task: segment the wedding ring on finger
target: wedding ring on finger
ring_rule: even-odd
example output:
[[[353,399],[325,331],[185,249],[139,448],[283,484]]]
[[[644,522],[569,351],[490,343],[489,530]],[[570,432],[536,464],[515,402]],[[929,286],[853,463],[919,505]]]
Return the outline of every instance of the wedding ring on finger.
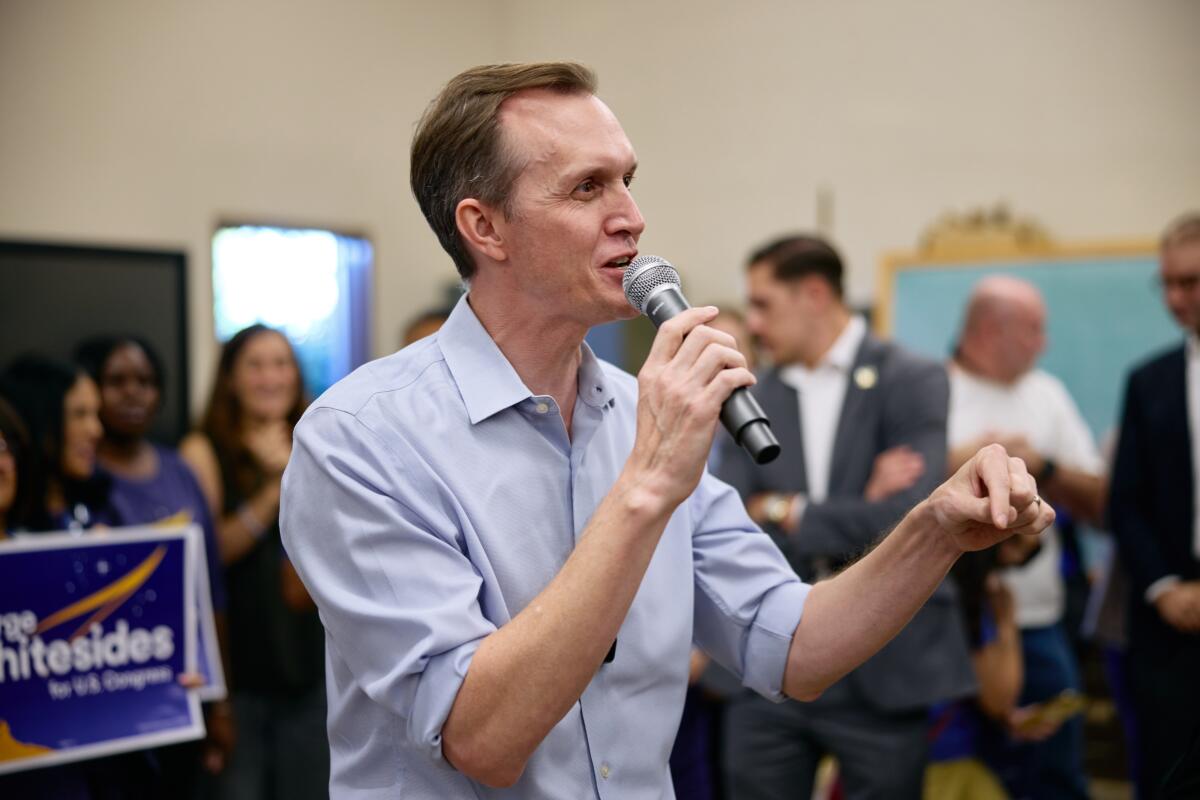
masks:
[[[1043,504],[1043,500],[1039,495],[1035,495],[1034,501],[1037,503],[1039,511],[1040,511]]]

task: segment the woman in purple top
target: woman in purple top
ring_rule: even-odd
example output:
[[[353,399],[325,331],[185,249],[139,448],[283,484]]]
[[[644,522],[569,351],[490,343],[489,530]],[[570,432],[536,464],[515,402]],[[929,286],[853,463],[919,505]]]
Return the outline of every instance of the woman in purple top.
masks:
[[[103,425],[103,436],[98,445],[97,455],[100,467],[110,478],[109,503],[123,525],[157,524],[166,522],[197,523],[203,531],[209,570],[209,580],[214,610],[224,610],[224,585],[220,578],[219,557],[211,514],[195,476],[175,451],[150,441],[147,437],[161,404],[165,383],[161,360],[149,344],[135,337],[95,337],[77,347],[76,360],[94,379],[100,391],[100,419]]]
[[[162,401],[165,377],[160,359],[149,344],[136,337],[96,337],[79,345],[75,359],[94,377],[100,391],[100,417],[104,431],[98,447],[99,466],[110,479],[109,504],[125,526],[171,522],[199,524],[204,534],[210,587],[219,642],[223,654],[228,651],[225,642],[225,594],[212,518],[203,494],[193,473],[174,451],[148,440],[147,435]],[[204,704],[208,739],[201,745],[187,743],[154,751],[159,764],[162,796],[186,797],[202,783],[201,767],[213,774],[221,772],[234,741],[232,711],[227,701]]]

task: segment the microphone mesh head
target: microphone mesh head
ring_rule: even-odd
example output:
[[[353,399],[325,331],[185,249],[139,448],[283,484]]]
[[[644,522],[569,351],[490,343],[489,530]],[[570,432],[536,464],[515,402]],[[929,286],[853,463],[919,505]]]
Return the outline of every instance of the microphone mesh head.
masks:
[[[646,300],[660,287],[666,285],[681,286],[679,275],[673,266],[666,260],[652,255],[642,255],[635,258],[625,269],[623,277],[623,288],[627,299],[634,308],[644,314]]]

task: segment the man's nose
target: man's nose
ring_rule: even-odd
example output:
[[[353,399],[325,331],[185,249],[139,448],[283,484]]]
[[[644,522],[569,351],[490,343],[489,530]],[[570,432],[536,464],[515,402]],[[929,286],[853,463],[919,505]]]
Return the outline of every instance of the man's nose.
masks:
[[[762,324],[760,316],[758,313],[752,311],[747,313],[746,320],[746,327],[749,334],[756,337],[761,337],[762,333]]]
[[[622,186],[619,191],[617,203],[611,216],[607,232],[612,235],[627,231],[636,241],[645,229],[645,221],[628,187]]]

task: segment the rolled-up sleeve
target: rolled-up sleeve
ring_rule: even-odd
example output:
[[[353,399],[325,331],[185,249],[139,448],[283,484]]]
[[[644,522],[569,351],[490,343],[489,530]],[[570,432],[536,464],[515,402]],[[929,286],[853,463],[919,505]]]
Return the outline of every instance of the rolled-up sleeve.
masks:
[[[784,701],[782,686],[790,645],[810,589],[795,574],[771,539],[752,523],[735,489],[706,474],[689,502],[694,525],[693,552],[695,583],[695,643],[718,662],[741,678],[743,685],[774,701]]]
[[[281,529],[286,550],[318,608],[328,636],[364,694],[402,719],[410,743],[441,760],[441,731],[481,640],[496,629],[480,610],[481,577],[460,546],[458,532],[438,498],[436,478],[398,440],[386,442],[353,414],[330,408],[312,409],[296,428],[292,457],[282,482]]]

